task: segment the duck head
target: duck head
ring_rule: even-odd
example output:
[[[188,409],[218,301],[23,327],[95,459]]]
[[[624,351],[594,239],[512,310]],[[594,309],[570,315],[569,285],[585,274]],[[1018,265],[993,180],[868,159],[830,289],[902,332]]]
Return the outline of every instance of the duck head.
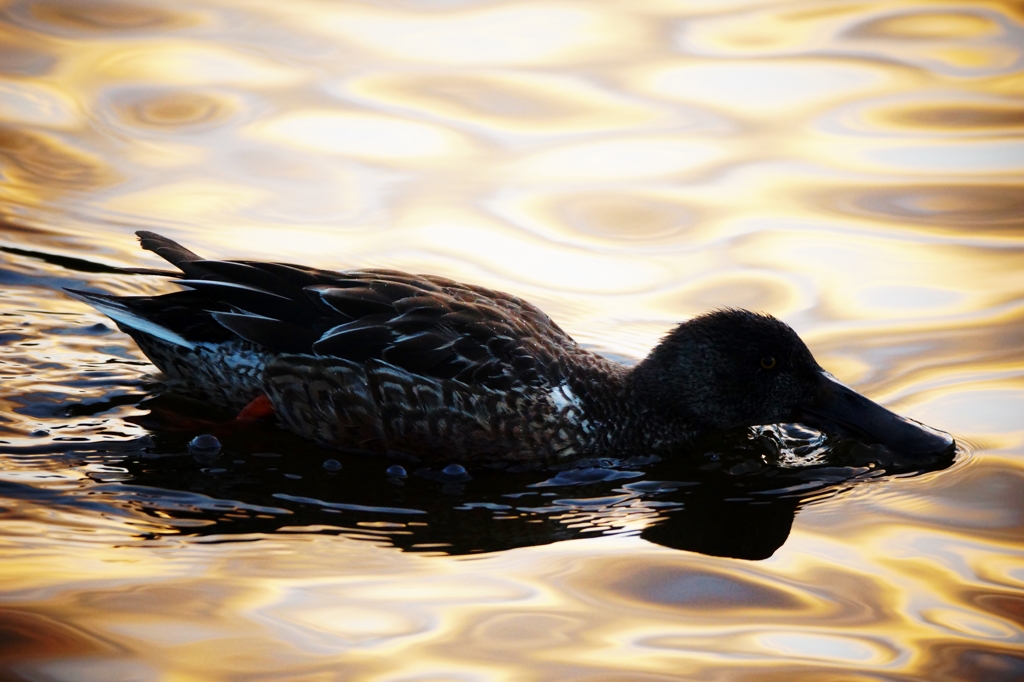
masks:
[[[942,455],[951,451],[955,443],[950,435],[897,415],[845,386],[821,368],[801,339],[788,325],[773,317],[744,310],[729,309],[708,313],[677,326],[634,371],[638,387],[647,394],[649,403],[667,419],[684,421],[699,430],[717,430],[778,423],[801,423],[821,431],[879,445],[904,455],[925,457]]]

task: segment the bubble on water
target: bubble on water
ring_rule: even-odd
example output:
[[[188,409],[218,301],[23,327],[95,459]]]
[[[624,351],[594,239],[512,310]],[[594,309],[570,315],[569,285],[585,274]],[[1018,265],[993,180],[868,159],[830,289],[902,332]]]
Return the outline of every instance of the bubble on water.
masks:
[[[328,471],[334,472],[342,469],[342,464],[337,460],[333,459],[329,459],[323,462],[323,468]]]
[[[441,480],[446,481],[463,481],[470,480],[470,477],[464,467],[458,464],[450,464],[441,471]]]
[[[200,456],[209,456],[218,454],[222,447],[221,443],[215,436],[208,434],[203,434],[192,439],[188,445],[188,449],[192,454]]]
[[[388,477],[397,478],[406,478],[408,474],[407,473],[405,468],[399,465],[393,465],[388,467],[386,473]]]

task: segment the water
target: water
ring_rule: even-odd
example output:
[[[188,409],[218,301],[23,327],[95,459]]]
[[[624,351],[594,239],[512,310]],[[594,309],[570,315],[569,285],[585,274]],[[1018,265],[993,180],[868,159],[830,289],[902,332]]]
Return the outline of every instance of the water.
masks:
[[[511,3],[129,2],[5,2],[0,10],[0,586],[0,677],[19,680],[649,680],[686,679],[1015,680],[1024,677],[1024,238],[1024,15],[1013,3]],[[860,466],[865,452],[800,431],[770,429],[698,451],[696,465],[646,459],[583,462],[576,471],[458,471],[321,450],[269,427],[217,434],[183,418],[210,415],[153,395],[158,377],[132,343],[100,315],[57,290],[84,285],[122,294],[167,291],[159,277],[113,274],[112,267],[154,267],[132,238],[134,229],[159,230],[210,256],[292,261],[333,268],[384,267],[435,273],[515,293],[541,306],[578,340],[628,362],[641,357],[673,323],[717,306],[769,311],[795,326],[830,372],[892,409],[955,434],[961,446],[954,463],[902,474],[891,462]],[[217,438],[222,448],[188,446],[203,434]]]

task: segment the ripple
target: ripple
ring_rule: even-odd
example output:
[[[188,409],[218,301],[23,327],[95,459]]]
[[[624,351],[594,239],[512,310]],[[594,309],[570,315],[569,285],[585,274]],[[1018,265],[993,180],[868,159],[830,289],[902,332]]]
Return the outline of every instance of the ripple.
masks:
[[[1024,107],[1007,102],[998,102],[970,104],[956,104],[944,102],[916,102],[898,107],[885,108],[873,114],[881,120],[905,129],[926,130],[936,129],[948,132],[978,131],[995,132],[1002,130],[1017,131],[1024,127]]]
[[[28,124],[49,127],[70,128],[80,120],[77,106],[64,92],[47,86],[28,83],[0,83],[0,120],[10,123]]]
[[[14,8],[14,15],[41,29],[69,34],[97,34],[135,33],[159,29],[182,28],[199,24],[200,20],[196,15],[173,11],[155,6],[135,3],[101,2],[31,2],[17,3]]]
[[[862,168],[871,167],[893,174],[912,172],[933,175],[949,175],[962,176],[966,174],[989,175],[1024,171],[1024,142],[986,141],[967,143],[940,143],[880,146],[873,149],[869,147],[850,159],[859,158],[860,164],[851,164]]]
[[[792,610],[806,607],[807,603],[784,590],[736,575],[688,569],[652,568],[638,572],[633,572],[628,583],[616,585],[614,589],[623,597],[636,599],[645,603],[656,604],[694,611],[706,610],[722,614],[732,609],[749,609],[751,604],[757,604],[761,608],[772,610]]]
[[[962,387],[957,391],[938,396],[929,403],[923,410],[927,415],[942,419],[949,429],[968,435],[977,434],[1015,434],[1024,431],[1019,415],[1024,413],[1024,390],[1018,387],[1000,386],[998,385],[974,388]]]
[[[994,184],[966,184],[936,183],[930,184],[865,187],[851,187],[817,192],[811,199],[828,209],[851,215],[864,216],[886,221],[898,228],[900,224],[908,222],[942,229],[946,231],[958,231],[968,219],[977,231],[1015,236],[1024,225],[1024,198],[1012,185]]]
[[[799,586],[792,586],[768,576],[731,569],[726,565],[655,559],[651,557],[641,565],[632,565],[627,561],[610,557],[604,560],[594,560],[572,579],[575,584],[589,584],[588,591],[595,591],[604,601],[624,607],[646,610],[663,610],[688,618],[706,618],[708,624],[728,621],[732,614],[743,614],[746,619],[754,618],[758,612],[772,612],[778,617],[797,619],[811,616],[820,610],[829,610],[834,608]]]
[[[1012,45],[1019,43],[1022,33],[1020,25],[994,7],[981,7],[973,11],[947,11],[918,8],[911,10],[895,7],[889,10],[846,28],[842,35],[855,44],[876,47],[889,43],[899,45],[898,55],[906,63],[929,67],[929,70],[953,74],[1006,72],[1020,67],[1022,55]]]
[[[4,653],[15,650],[27,658],[41,658],[54,655],[58,651],[69,657],[92,656],[112,653],[115,647],[85,631],[46,615],[13,608],[0,609],[0,639],[4,644]]]
[[[866,8],[849,5],[833,7],[828,10],[818,7],[799,9],[784,7],[759,8],[744,12],[713,14],[682,23],[676,34],[676,43],[682,52],[694,55],[732,59],[739,57],[792,57],[804,54],[842,56],[862,62],[883,65],[901,64],[929,72],[953,75],[1011,73],[1020,68],[1022,57],[1019,48],[1022,27],[1010,12],[995,4],[985,7],[946,11],[922,7],[903,7],[898,3],[886,8]],[[907,76],[896,69],[887,67],[893,77]]]
[[[367,7],[338,9],[333,12],[322,11],[305,23],[308,29],[372,52],[418,63],[437,63],[463,66],[476,65],[551,63],[599,46],[602,32],[612,29],[612,22],[602,21],[600,15],[576,5],[548,3],[543,6],[536,5],[506,6],[457,9],[426,15],[409,11],[386,11]]]
[[[400,73],[374,74],[347,81],[344,85],[345,94],[353,94],[374,103],[400,107],[499,134],[545,135],[564,134],[576,135],[643,124],[656,116],[656,110],[648,105],[627,98],[580,78],[533,73],[485,72],[479,73]]]
[[[432,624],[429,619],[415,613],[405,605],[388,608],[378,604],[355,604],[349,599],[335,605],[326,604],[323,595],[311,595],[310,603],[302,603],[292,595],[289,601],[287,610],[279,609],[276,614],[281,626],[289,625],[299,631],[291,633],[293,638],[297,640],[301,638],[302,646],[320,651],[344,651],[351,648],[379,646],[418,634],[430,632]]]
[[[130,45],[106,54],[92,65],[92,77],[117,82],[132,82],[144,85],[158,83],[164,86],[196,86],[234,85],[254,91],[297,84],[308,78],[301,71],[282,62],[222,46],[190,42],[163,41]]]
[[[923,614],[925,619],[958,635],[974,638],[997,640],[1015,641],[1021,639],[1021,632],[1019,628],[991,617],[986,617],[976,613],[945,608],[927,609]]]
[[[17,188],[40,188],[41,193],[48,195],[68,190],[93,190],[113,185],[120,179],[119,173],[103,159],[57,137],[0,125],[0,166],[5,176],[13,182],[5,189],[0,189],[0,193],[15,199],[27,200],[27,196],[20,196]]]
[[[24,45],[5,44],[0,46],[0,73],[25,77],[40,77],[50,72],[58,62],[57,56],[35,48]]]
[[[891,285],[887,286],[868,286],[858,292],[857,297],[860,304],[873,309],[898,311],[905,315],[935,314],[953,307],[959,307],[963,302],[963,295],[957,290],[952,288],[905,285]]]
[[[259,188],[212,179],[197,179],[169,182],[150,188],[145,188],[113,196],[105,205],[107,209],[121,214],[134,215],[144,214],[151,211],[159,211],[165,219],[176,220],[184,223],[229,222],[236,217],[239,212],[260,202],[264,196]]]
[[[1000,649],[992,647],[973,647],[958,643],[943,647],[933,643],[923,655],[929,661],[921,667],[926,679],[955,678],[969,680],[986,680],[986,682],[1017,682],[1024,673],[1024,656],[1020,655],[1019,647]]]
[[[220,94],[196,92],[150,92],[133,90],[113,96],[110,105],[122,124],[135,128],[146,128],[171,132],[192,132],[208,130],[223,124],[235,115],[238,107],[232,100]]]
[[[879,96],[854,101],[835,108],[819,116],[815,124],[824,134],[872,138],[879,142],[885,139],[915,139],[929,142],[959,140],[985,142],[995,137],[1010,138],[1024,128],[1024,109],[1010,98],[978,94],[932,92],[927,89]]]
[[[792,312],[808,307],[812,301],[811,294],[791,278],[767,270],[759,272],[740,269],[730,269],[709,275],[696,277],[669,293],[658,297],[656,306],[664,311],[690,312],[697,313],[722,307],[736,307],[769,312],[783,317]]]
[[[880,66],[839,61],[831,62],[819,58],[812,60],[778,60],[762,63],[709,62],[676,66],[651,74],[648,81],[651,92],[663,97],[724,109],[737,117],[762,118],[787,115],[859,97],[876,90],[891,79]]]
[[[972,12],[931,11],[923,9],[915,11],[894,10],[890,15],[876,18],[860,23],[848,30],[847,36],[862,38],[876,38],[896,40],[930,40],[969,39],[1000,34],[1000,25],[991,18]]]
[[[253,129],[254,136],[299,149],[377,160],[412,160],[424,158],[449,157],[467,149],[466,141],[442,127],[380,115],[347,114],[329,110],[294,112],[294,113],[260,124]]]
[[[833,662],[860,665],[884,665],[892,661],[896,656],[895,652],[868,638],[847,636],[843,637],[797,632],[774,632],[758,636],[759,643],[767,649],[783,655],[804,658],[829,660]]]
[[[545,243],[523,238],[523,232],[492,226],[488,231],[479,225],[439,220],[421,225],[407,236],[406,246],[420,249],[423,253],[440,252],[449,257],[460,257],[477,263],[492,277],[499,275],[518,286],[529,285],[540,291],[552,288],[583,293],[632,293],[654,289],[673,279],[674,273],[671,264],[624,254],[604,253],[574,248],[570,245]]]
[[[530,155],[518,164],[516,170],[519,174],[530,179],[530,183],[584,183],[624,181],[696,172],[725,159],[727,155],[721,145],[711,144],[705,141],[672,136],[659,138],[636,138],[625,140],[594,141],[568,145]]]
[[[652,243],[666,243],[680,239],[699,222],[700,215],[697,209],[673,196],[658,192],[617,189],[602,191],[575,191],[559,192],[540,189],[535,191],[503,192],[489,202],[496,214],[545,238],[583,238],[595,243],[610,242],[618,248],[649,248]]]
[[[527,651],[549,648],[555,645],[571,645],[576,637],[587,629],[587,622],[583,618],[554,613],[496,613],[483,619],[480,623],[476,624],[470,634],[477,646],[486,649],[503,649],[511,642]]]

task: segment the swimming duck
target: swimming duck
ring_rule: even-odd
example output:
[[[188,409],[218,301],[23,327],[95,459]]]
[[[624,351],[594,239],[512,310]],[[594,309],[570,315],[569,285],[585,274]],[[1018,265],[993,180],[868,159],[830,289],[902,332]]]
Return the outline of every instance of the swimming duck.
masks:
[[[142,248],[154,252],[180,271],[152,271],[175,279],[184,290],[157,296],[116,296],[69,289],[69,293],[110,316],[166,376],[169,387],[250,415],[272,413],[290,430],[328,446],[403,452],[438,461],[549,461],[581,456],[620,456],[679,445],[701,432],[784,422],[800,422],[820,430],[882,445],[905,454],[927,456],[949,452],[955,443],[949,435],[894,414],[838,382],[820,367],[804,343],[788,325],[771,316],[738,309],[715,310],[678,325],[638,364],[630,368],[581,347],[540,309],[515,296],[439,277],[386,270],[331,271],[281,263],[207,260],[158,233],[139,231]]]

